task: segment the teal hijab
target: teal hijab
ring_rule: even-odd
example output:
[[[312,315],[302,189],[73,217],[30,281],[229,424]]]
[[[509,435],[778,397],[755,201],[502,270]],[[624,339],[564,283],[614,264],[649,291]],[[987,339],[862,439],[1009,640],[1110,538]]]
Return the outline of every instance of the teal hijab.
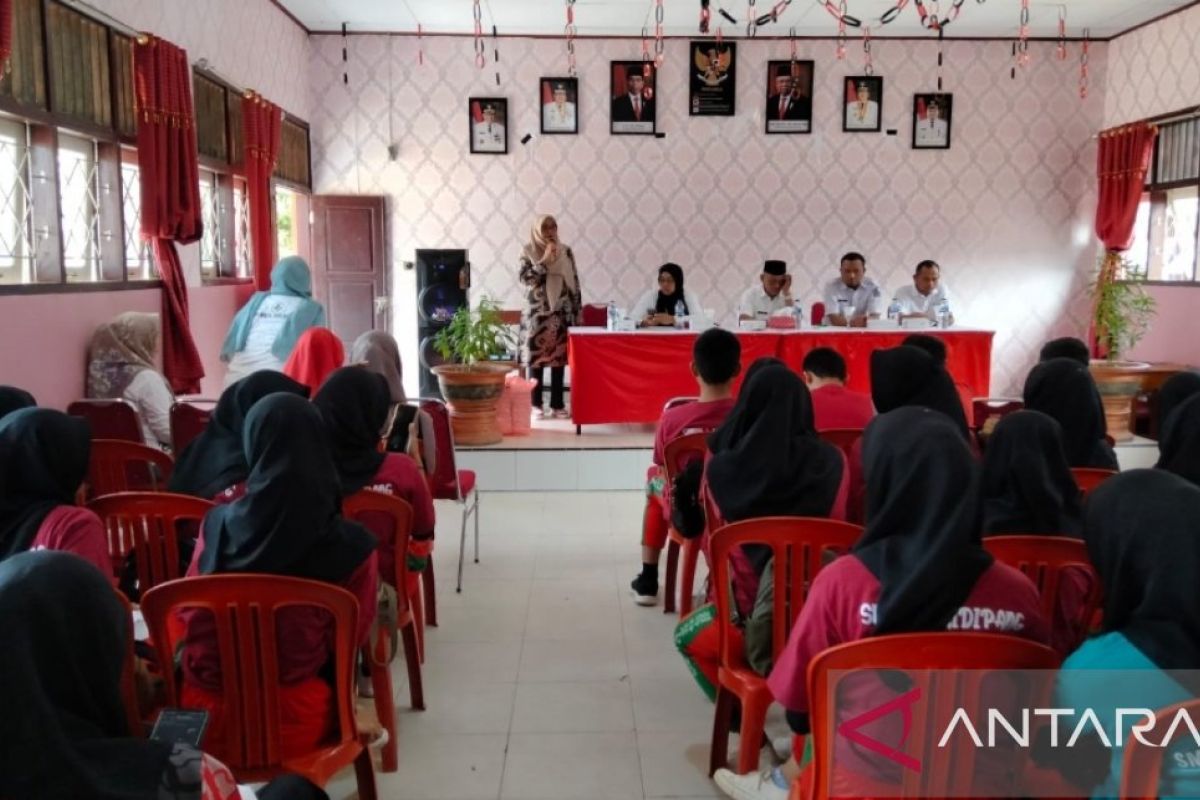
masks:
[[[229,361],[235,353],[245,349],[252,323],[260,306],[269,295],[283,295],[303,298],[306,302],[302,303],[286,321],[273,343],[271,349],[272,354],[282,361],[287,359],[300,335],[307,329],[325,324],[325,313],[322,306],[311,299],[311,274],[307,263],[299,256],[289,256],[280,260],[272,270],[270,291],[256,292],[235,317],[222,347],[221,356],[222,361]]]

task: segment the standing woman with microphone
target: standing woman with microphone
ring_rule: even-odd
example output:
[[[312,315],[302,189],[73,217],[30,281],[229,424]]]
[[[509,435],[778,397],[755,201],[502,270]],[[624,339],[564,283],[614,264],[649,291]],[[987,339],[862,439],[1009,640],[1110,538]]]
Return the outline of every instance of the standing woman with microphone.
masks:
[[[520,260],[519,279],[526,288],[526,354],[530,377],[536,384],[532,392],[532,403],[542,419],[552,417],[569,418],[564,401],[564,374],[568,356],[568,327],[576,323],[581,313],[582,303],[574,256],[570,248],[559,240],[557,222],[552,215],[540,215],[533,225],[529,241],[523,246]],[[550,412],[543,411],[543,380],[545,367],[550,367],[551,377]]]

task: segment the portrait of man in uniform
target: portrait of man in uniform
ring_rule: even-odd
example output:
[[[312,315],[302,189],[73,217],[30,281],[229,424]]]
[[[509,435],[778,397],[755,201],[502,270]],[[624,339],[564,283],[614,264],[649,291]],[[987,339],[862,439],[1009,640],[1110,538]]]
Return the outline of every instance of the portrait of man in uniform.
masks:
[[[940,93],[918,94],[914,96],[913,131],[912,148],[917,149],[948,149],[950,145],[951,133],[952,95]]]
[[[470,126],[470,153],[475,154],[504,154],[508,152],[507,128],[507,100],[503,98],[469,98]]]
[[[881,115],[883,88],[883,78],[875,76],[853,76],[845,78],[845,105],[843,123],[843,132],[877,132],[881,130]]]
[[[578,80],[574,78],[541,78],[540,83],[541,121],[541,133],[546,134],[578,134]]]

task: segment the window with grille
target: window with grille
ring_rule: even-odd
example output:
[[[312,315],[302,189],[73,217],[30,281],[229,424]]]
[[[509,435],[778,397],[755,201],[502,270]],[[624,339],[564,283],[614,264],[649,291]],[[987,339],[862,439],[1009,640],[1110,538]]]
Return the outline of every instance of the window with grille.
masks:
[[[201,274],[207,278],[219,277],[220,273],[220,214],[216,174],[206,170],[200,170],[200,201],[203,232],[200,244]]]
[[[26,125],[18,121],[0,120],[0,284],[16,284],[29,283],[35,280],[35,251],[31,240],[33,203],[30,191],[30,175],[28,130]]]
[[[123,216],[125,265],[127,278],[131,280],[149,280],[157,277],[148,242],[143,239],[140,232],[141,199],[140,192],[140,171],[136,158],[136,151],[126,150],[122,153],[121,176]]]
[[[1134,242],[1125,257],[1133,266],[1131,277],[1163,282],[1197,282],[1197,254],[1200,249],[1200,115],[1160,124],[1147,185],[1140,203],[1134,229]]]
[[[99,196],[96,145],[93,141],[60,134],[57,156],[61,213],[61,223],[64,267],[67,282],[101,281],[99,238]]]
[[[233,181],[234,224],[234,247],[236,275],[247,279],[253,275],[253,269],[251,249],[248,198],[245,180],[236,177]]]

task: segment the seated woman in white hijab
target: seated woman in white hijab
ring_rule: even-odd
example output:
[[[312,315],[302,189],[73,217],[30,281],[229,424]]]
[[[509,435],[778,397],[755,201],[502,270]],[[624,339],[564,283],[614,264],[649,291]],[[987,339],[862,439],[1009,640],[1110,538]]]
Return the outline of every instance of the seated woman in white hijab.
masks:
[[[221,350],[221,360],[228,363],[225,388],[254,372],[265,369],[281,371],[298,339],[309,328],[326,325],[324,308],[312,299],[311,274],[307,263],[299,256],[289,256],[280,260],[271,271],[271,290],[256,292],[235,316]]]
[[[668,262],[659,268],[656,289],[648,290],[631,310],[631,316],[639,320],[639,327],[668,327],[676,324],[676,316],[688,316],[702,312],[700,301],[691,291],[685,290],[683,270],[678,264]]]
[[[402,380],[402,365],[398,344],[392,335],[382,331],[368,331],[358,337],[352,347],[350,364],[364,364],[368,370],[381,375],[387,380],[392,402],[397,406],[391,427],[386,436],[386,445],[389,452],[407,453],[419,463],[427,475],[436,470],[436,442],[431,420],[428,414],[408,404]]]
[[[96,329],[89,344],[86,396],[92,399],[123,399],[133,403],[138,413],[145,445],[170,450],[171,436],[169,416],[174,396],[166,380],[156,367],[160,334],[160,317],[155,313],[125,312]]]

